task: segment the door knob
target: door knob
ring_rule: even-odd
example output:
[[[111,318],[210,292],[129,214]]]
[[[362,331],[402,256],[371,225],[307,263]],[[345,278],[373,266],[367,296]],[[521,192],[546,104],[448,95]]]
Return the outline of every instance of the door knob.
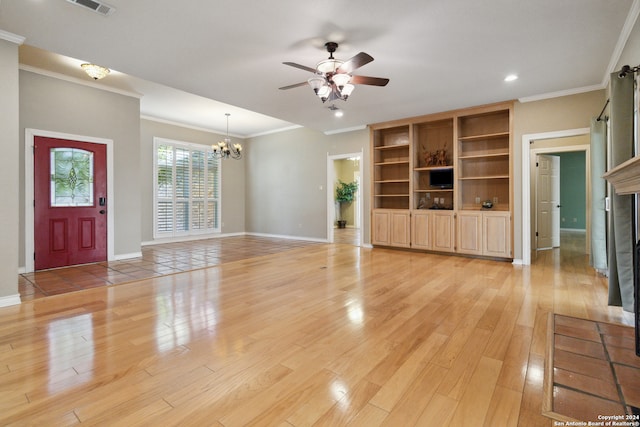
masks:
[[[105,214],[106,212],[106,210],[100,210],[99,213],[101,214]]]

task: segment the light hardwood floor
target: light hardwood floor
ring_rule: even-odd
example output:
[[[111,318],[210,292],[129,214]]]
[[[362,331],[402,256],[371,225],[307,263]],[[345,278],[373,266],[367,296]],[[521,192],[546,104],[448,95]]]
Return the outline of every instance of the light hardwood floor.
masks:
[[[312,426],[551,426],[553,422],[541,415],[541,408],[547,317],[550,312],[622,324],[622,310],[606,306],[606,282],[588,267],[586,254],[556,250],[539,253],[533,266],[517,266],[504,262],[382,249],[369,249],[343,244],[318,244],[194,271],[42,298],[0,309],[0,425],[62,425],[155,426]]]

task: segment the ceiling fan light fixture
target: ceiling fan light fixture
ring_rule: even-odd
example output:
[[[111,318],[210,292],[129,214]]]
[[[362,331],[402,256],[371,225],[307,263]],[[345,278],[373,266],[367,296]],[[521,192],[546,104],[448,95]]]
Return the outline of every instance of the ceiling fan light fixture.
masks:
[[[98,80],[103,78],[111,72],[108,68],[99,65],[88,63],[82,63],[81,67],[87,74],[95,80]]]
[[[346,73],[338,73],[332,76],[332,81],[342,90],[343,87],[350,81],[351,77],[352,76]]]
[[[321,98],[328,98],[331,92],[331,88],[326,84],[323,84],[319,89],[317,92],[317,95]]]
[[[345,84],[341,91],[342,98],[345,100],[349,97],[355,88],[356,87],[352,84]]]
[[[319,62],[316,67],[317,72],[321,74],[325,75],[329,73],[335,73],[339,67],[343,64],[343,61],[338,60],[331,58]]]
[[[328,59],[318,62],[315,69],[310,67],[291,62],[283,62],[283,64],[307,71],[313,72],[313,76],[304,82],[278,88],[281,90],[296,88],[309,84],[316,95],[320,98],[323,103],[327,101],[340,100],[346,101],[355,88],[354,84],[361,84],[375,86],[386,86],[390,79],[385,78],[361,76],[353,76],[353,71],[373,61],[373,57],[363,52],[357,54],[346,61],[336,60],[333,55],[339,45],[334,42],[326,42],[325,46],[329,55]]]
[[[308,79],[308,83],[312,88],[317,95],[320,88],[325,84],[325,80],[322,76],[315,75],[315,76]]]

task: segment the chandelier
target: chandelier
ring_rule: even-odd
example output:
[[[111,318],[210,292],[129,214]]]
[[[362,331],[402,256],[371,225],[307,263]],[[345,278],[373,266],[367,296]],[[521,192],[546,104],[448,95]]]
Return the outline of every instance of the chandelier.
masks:
[[[216,144],[213,144],[211,147],[213,151],[213,157],[217,159],[225,159],[229,158],[238,159],[242,158],[242,148],[241,144],[232,144],[229,135],[229,119],[230,113],[225,113],[227,124],[226,137],[221,141]]]
[[[87,63],[82,63],[81,67],[87,74],[95,80],[98,80],[103,78],[110,73],[110,70],[107,68],[99,65]]]

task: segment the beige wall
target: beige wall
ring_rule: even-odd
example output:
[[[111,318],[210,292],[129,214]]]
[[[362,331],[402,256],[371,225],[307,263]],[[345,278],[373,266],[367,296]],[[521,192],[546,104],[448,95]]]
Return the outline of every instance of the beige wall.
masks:
[[[17,280],[19,241],[18,231],[19,225],[19,213],[17,207],[19,200],[19,185],[20,179],[18,166],[19,162],[19,102],[18,45],[0,39],[0,145],[2,149],[3,161],[0,170],[0,181],[3,187],[2,202],[0,206],[0,243],[0,306],[8,304],[2,304],[3,299],[12,304],[18,302],[13,300],[18,296],[18,280]]]
[[[109,202],[110,209],[114,209],[114,251],[116,256],[140,253],[141,231],[141,217],[140,124],[139,99],[57,79],[22,70],[19,77],[20,121],[19,171],[20,183],[20,265],[24,266],[25,229],[24,218],[24,147],[25,129],[30,128],[76,135],[109,139],[113,140],[114,170],[114,200]]]
[[[247,151],[247,189],[246,228],[249,232],[310,238],[322,240],[327,239],[327,191],[333,191],[333,186],[327,187],[327,155],[336,155],[363,152],[362,165],[369,165],[369,130],[365,129],[332,135],[328,135],[309,129],[301,128],[280,133],[256,137],[249,140]],[[369,243],[369,198],[365,197],[362,208],[365,213],[362,229],[364,243]],[[365,166],[364,171],[362,194],[368,195],[369,168]]]
[[[206,145],[210,145],[221,140],[224,135],[143,119],[140,125],[140,142],[141,200],[142,242],[149,242],[153,240],[153,137],[159,137],[179,141]],[[222,210],[221,220],[222,224],[222,233],[236,233],[245,231],[245,158],[238,160],[227,159],[222,161],[222,200],[221,204]],[[243,139],[231,138],[233,143],[245,143]]]

